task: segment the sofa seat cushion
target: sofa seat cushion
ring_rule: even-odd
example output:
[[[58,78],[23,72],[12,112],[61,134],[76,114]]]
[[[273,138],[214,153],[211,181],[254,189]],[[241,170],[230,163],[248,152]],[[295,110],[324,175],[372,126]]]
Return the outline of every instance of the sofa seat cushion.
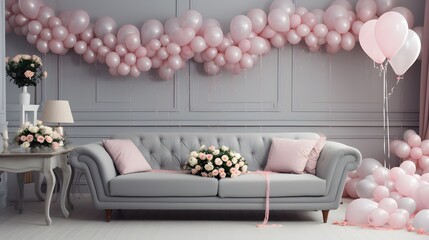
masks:
[[[214,178],[205,178],[188,174],[176,173],[144,172],[136,173],[125,175],[120,175],[114,178],[109,182],[110,186],[110,191],[112,196],[148,197],[199,197],[216,196],[218,192],[218,180]]]
[[[312,174],[298,174],[276,173],[269,173],[270,187],[270,197],[286,197],[319,196],[324,196],[326,189],[326,181]],[[255,173],[251,173],[234,178],[227,178],[219,180],[219,197],[227,198],[228,197],[246,197],[250,198],[255,197],[265,197],[266,193],[266,180],[264,175]]]

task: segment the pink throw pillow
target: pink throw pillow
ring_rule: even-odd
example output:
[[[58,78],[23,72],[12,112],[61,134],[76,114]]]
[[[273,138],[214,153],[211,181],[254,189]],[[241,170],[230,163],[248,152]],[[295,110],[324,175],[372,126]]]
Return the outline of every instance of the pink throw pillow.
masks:
[[[121,175],[137,172],[142,172],[152,170],[152,169],[148,163],[145,158],[137,147],[131,140],[127,139],[112,139],[110,140],[103,140],[102,142],[104,147],[111,157],[112,158],[117,169]]]
[[[309,155],[316,143],[316,140],[298,140],[277,138],[273,138],[265,170],[268,171],[288,173],[303,173],[306,165],[307,161]]]
[[[322,150],[326,142],[326,137],[320,137],[318,141],[316,143],[309,155],[307,163],[305,167],[305,172],[313,174],[317,173],[316,172],[317,161]]]

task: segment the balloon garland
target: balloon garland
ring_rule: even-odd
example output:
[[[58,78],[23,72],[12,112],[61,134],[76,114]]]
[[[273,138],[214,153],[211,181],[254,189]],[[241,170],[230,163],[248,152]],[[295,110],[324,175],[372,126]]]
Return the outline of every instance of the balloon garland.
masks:
[[[163,24],[159,20],[152,19],[144,22],[140,30],[134,25],[124,25],[118,29],[116,21],[108,16],[97,19],[95,23],[91,23],[89,14],[83,10],[61,12],[57,17],[52,8],[44,4],[42,0],[6,0],[6,31],[26,36],[29,43],[34,44],[41,53],[51,53],[63,55],[71,50],[82,56],[85,61],[90,64],[98,62],[107,64],[112,75],[139,77],[142,73],[156,68],[161,79],[171,79],[176,71],[184,67],[186,61],[191,59],[204,65],[205,73],[213,75],[224,69],[237,74],[244,70],[251,69],[259,57],[268,53],[272,47],[281,48],[287,43],[295,45],[304,42],[311,52],[319,51],[323,45],[328,53],[336,53],[342,49],[349,51],[355,47],[361,29],[364,24],[388,11],[396,11],[406,19],[409,28],[413,28],[414,18],[410,10],[403,7],[394,7],[394,0],[359,0],[356,5],[356,13],[348,0],[334,0],[326,10],[316,9],[310,11],[303,7],[296,7],[291,0],[275,0],[271,3],[268,14],[264,10],[257,8],[251,10],[245,15],[234,16],[230,24],[230,32],[226,34],[222,31],[219,22],[213,19],[204,19],[200,13],[194,10],[188,11],[179,18],[172,17]],[[404,68],[400,60],[396,63],[400,68]],[[421,28],[415,28],[416,32],[421,34]]]

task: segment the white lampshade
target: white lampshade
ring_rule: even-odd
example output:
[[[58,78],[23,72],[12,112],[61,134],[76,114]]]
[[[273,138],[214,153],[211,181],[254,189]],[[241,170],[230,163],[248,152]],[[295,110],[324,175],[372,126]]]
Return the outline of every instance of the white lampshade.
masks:
[[[42,119],[44,122],[55,123],[74,123],[74,122],[70,107],[69,102],[65,100],[48,100],[45,105],[43,113]]]

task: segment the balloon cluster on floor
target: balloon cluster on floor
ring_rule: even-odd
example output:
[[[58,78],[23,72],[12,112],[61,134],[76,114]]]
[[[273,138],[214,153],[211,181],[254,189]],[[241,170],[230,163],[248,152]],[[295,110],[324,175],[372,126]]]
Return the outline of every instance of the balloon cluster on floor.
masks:
[[[343,195],[345,197],[360,198],[352,201],[347,207],[346,212],[346,222],[350,225],[356,225],[369,226],[378,228],[401,229],[405,227],[411,231],[416,231],[420,233],[429,233],[429,140],[421,141],[421,138],[412,130],[407,130],[404,134],[404,141],[396,140],[391,143],[391,149],[402,161],[399,167],[394,167],[389,169],[381,165],[380,161],[370,158],[365,158],[357,170],[350,173],[347,179]]]
[[[303,7],[296,7],[291,0],[275,0],[271,3],[268,15],[264,10],[257,8],[251,10],[245,15],[234,16],[230,24],[230,32],[226,34],[222,31],[219,22],[213,19],[204,19],[200,13],[194,10],[190,10],[178,18],[172,17],[163,24],[159,20],[152,19],[144,22],[140,30],[134,25],[124,25],[118,29],[116,21],[108,16],[97,19],[95,23],[91,23],[89,14],[83,10],[61,12],[57,17],[52,8],[44,4],[42,0],[6,0],[6,30],[25,35],[29,43],[34,44],[41,53],[66,54],[70,49],[82,56],[87,63],[107,63],[111,75],[117,75],[137,77],[142,73],[156,68],[162,79],[171,79],[176,71],[184,67],[186,61],[191,59],[204,64],[205,72],[213,75],[224,69],[231,71],[236,74],[253,67],[259,57],[269,52],[272,46],[280,49],[287,43],[294,44],[305,43],[311,51],[317,51],[324,45],[328,53],[335,53],[342,49],[350,51],[354,48],[361,28],[364,23],[379,16],[390,10],[398,12],[406,19],[410,28],[413,26],[414,18],[410,10],[403,7],[394,7],[394,0],[358,0],[355,12],[348,0],[335,0],[326,10],[316,9],[310,11]],[[390,38],[388,42],[395,40]]]

